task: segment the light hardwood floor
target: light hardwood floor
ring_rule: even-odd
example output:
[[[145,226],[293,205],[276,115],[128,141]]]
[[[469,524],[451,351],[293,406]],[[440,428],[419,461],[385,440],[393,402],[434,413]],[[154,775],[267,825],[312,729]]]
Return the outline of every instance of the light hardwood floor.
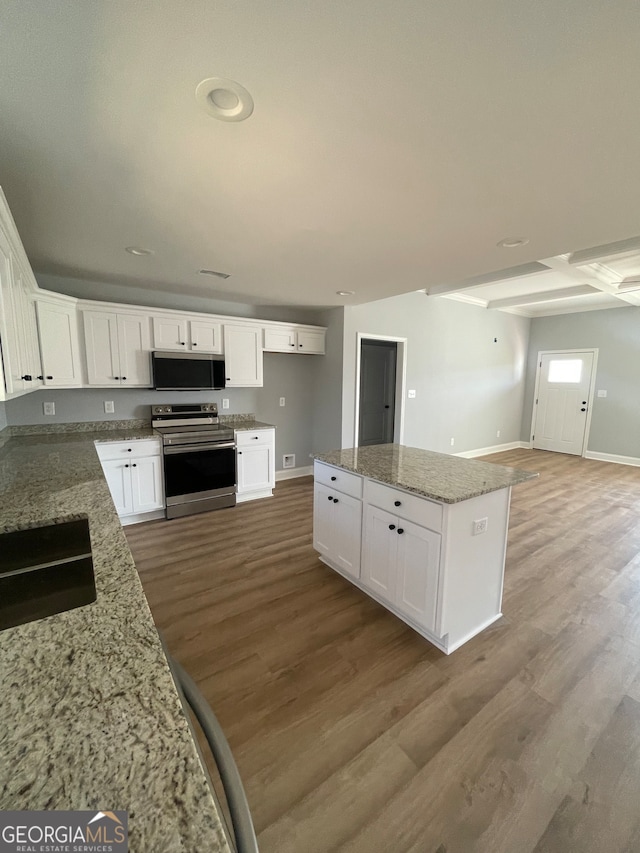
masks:
[[[173,653],[194,676],[225,729],[245,783],[262,853],[501,853],[607,853],[640,851],[640,469],[538,451],[517,450],[486,458],[490,461],[541,472],[541,478],[513,489],[502,620],[448,657],[321,563],[312,548],[312,480],[308,478],[278,484],[274,498],[200,516],[127,528],[127,534],[153,614]]]

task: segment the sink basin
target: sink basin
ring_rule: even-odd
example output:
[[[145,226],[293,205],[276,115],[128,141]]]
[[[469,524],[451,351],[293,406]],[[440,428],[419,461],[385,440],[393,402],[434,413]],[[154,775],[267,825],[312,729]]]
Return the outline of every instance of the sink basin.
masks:
[[[96,600],[96,592],[88,520],[82,519],[0,534],[0,630],[12,627],[88,604]]]

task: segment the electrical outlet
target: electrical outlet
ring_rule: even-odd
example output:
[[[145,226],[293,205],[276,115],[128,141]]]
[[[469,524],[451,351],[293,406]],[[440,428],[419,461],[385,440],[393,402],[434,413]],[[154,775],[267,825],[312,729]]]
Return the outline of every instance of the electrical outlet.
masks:
[[[473,535],[483,534],[487,532],[488,524],[488,518],[484,517],[473,522]]]
[[[496,435],[497,438],[500,438],[501,432],[500,430],[497,430]]]
[[[455,441],[454,437],[451,437],[450,442],[450,446],[454,447]]]
[[[104,412],[107,413],[114,413],[114,402],[112,401],[104,401]]]
[[[408,398],[412,399],[416,398],[416,391],[414,390],[408,390]]]
[[[285,397],[280,397],[279,399],[279,403],[280,407],[284,407],[285,405]]]
[[[222,408],[225,409],[229,409],[229,399],[227,398],[223,398],[222,401]]]
[[[55,415],[55,402],[43,402],[43,411],[44,415]]]

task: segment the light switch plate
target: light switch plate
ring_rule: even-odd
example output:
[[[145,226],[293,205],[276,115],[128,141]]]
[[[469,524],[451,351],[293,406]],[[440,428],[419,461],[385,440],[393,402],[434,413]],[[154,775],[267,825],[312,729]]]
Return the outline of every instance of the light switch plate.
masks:
[[[280,397],[279,399],[279,403],[280,407],[284,407],[286,402],[285,397]]]
[[[104,412],[107,413],[114,413],[114,402],[112,401],[104,401]]]
[[[412,399],[415,398],[416,398],[416,391],[414,390],[408,390],[408,398]]]
[[[222,408],[225,409],[229,409],[229,399],[227,398],[223,398],[222,403]]]

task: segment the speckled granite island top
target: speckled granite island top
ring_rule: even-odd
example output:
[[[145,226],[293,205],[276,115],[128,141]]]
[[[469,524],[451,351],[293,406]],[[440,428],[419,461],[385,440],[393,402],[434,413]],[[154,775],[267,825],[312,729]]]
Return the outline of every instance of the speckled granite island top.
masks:
[[[0,451],[0,529],[4,532],[87,516],[89,521],[98,601],[83,607],[0,632],[0,809],[126,809],[129,813],[130,852],[135,853],[229,851],[220,820],[118,517],[115,512],[93,442],[151,436],[153,432],[119,430],[108,433],[73,433],[12,437]]]
[[[538,476],[539,474],[494,464],[395,444],[385,444],[331,451],[313,456],[317,460],[395,487],[400,488],[443,503],[455,503],[521,483]]]

